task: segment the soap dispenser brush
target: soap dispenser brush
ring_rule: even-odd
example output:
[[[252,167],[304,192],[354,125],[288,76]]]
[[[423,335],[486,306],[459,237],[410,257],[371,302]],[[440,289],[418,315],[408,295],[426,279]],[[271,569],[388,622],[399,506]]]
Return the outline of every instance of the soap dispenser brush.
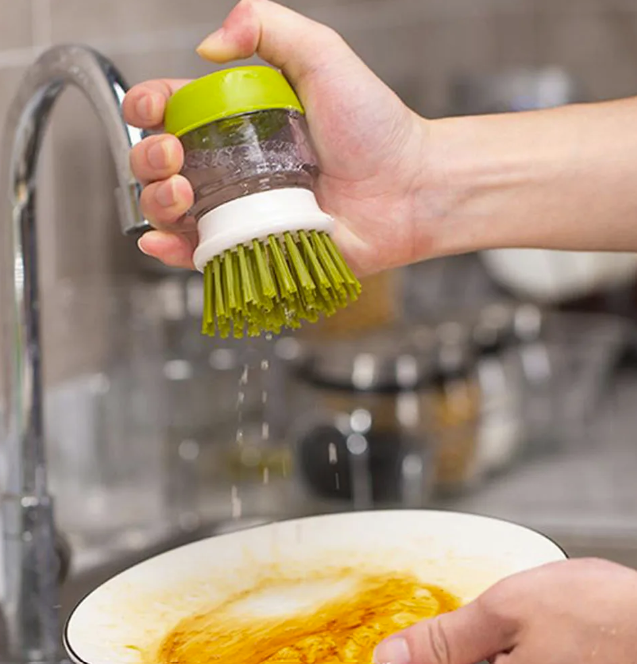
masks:
[[[195,267],[204,274],[203,333],[222,337],[279,333],[283,327],[298,328],[303,320],[314,322],[322,315],[330,315],[358,298],[360,285],[332,239],[334,220],[320,209],[313,191],[318,171],[301,102],[283,75],[274,69],[259,66],[228,69],[197,79],[177,91],[166,104],[165,130],[179,138],[185,151],[183,174],[193,186],[195,201],[191,212],[197,221],[199,242],[194,254]]]

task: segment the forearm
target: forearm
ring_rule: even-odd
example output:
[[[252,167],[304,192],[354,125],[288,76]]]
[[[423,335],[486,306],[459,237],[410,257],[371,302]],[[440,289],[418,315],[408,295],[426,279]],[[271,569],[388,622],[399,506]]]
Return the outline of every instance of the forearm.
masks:
[[[443,255],[489,248],[512,247],[529,247],[582,250],[637,251],[637,102],[636,98],[608,103],[571,106],[558,109],[526,113],[446,119],[430,122],[426,175],[415,197],[416,227],[425,224],[429,238],[423,253]]]

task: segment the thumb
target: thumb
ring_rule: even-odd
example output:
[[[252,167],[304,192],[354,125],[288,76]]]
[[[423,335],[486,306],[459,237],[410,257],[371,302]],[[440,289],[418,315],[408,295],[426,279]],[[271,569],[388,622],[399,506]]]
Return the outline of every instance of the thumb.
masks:
[[[374,664],[475,664],[501,653],[509,651],[514,645],[517,626],[514,622],[485,609],[483,603],[479,599],[462,608],[419,623],[385,640],[378,645],[374,653]]]
[[[220,29],[205,39],[197,49],[199,55],[205,59],[220,63],[249,58],[256,54],[275,67],[281,69],[295,87],[301,86],[307,75],[326,65],[330,66],[337,62],[342,66],[344,59],[357,62],[360,67],[364,66],[339,35],[330,28],[269,0],[241,0],[230,13]]]

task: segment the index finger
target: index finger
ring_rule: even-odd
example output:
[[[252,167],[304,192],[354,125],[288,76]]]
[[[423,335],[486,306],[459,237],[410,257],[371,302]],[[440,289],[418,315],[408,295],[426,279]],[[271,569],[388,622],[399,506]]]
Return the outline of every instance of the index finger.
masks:
[[[142,129],[152,130],[160,128],[163,123],[166,104],[169,97],[190,81],[186,79],[158,79],[141,83],[134,86],[127,92],[123,102],[123,112],[124,120],[129,124]]]

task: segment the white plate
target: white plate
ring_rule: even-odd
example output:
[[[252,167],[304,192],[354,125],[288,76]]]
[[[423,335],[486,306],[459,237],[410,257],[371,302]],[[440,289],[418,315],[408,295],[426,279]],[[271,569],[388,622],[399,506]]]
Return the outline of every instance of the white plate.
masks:
[[[174,550],[144,562],[111,579],[84,599],[77,607],[67,623],[64,639],[70,658],[78,664],[142,664],[141,652],[149,652],[182,619],[215,606],[231,595],[254,586],[262,577],[280,573],[297,576],[347,567],[373,572],[410,572],[426,583],[441,587],[467,602],[505,576],[566,557],[561,548],[543,535],[511,523],[489,518],[450,512],[422,511],[378,511],[322,516],[278,523],[200,541]],[[331,586],[313,584],[301,593],[303,604],[324,599]]]

